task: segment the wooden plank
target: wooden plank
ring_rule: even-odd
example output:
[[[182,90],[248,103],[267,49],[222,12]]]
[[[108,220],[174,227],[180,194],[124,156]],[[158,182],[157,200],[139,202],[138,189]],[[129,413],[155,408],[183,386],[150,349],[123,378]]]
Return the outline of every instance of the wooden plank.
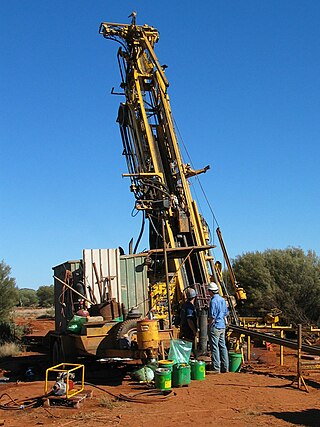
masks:
[[[84,402],[86,398],[92,398],[93,394],[93,390],[83,390],[83,391],[72,397],[67,399],[65,396],[49,396],[44,399],[44,406],[46,407],[50,406],[51,407],[57,407],[62,408],[60,407],[71,408],[75,408],[77,409],[81,407]]]

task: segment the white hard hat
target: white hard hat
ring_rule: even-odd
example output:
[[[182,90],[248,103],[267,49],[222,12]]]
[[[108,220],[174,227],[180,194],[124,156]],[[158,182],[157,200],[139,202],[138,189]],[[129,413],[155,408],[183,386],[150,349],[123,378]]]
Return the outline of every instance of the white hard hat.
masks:
[[[216,283],[212,282],[210,284],[209,282],[208,289],[208,290],[213,292],[215,293],[219,291],[219,289]]]
[[[197,295],[197,291],[196,293],[195,289],[189,287],[188,289],[187,287],[186,294],[186,295],[188,299],[192,299],[196,297]]]

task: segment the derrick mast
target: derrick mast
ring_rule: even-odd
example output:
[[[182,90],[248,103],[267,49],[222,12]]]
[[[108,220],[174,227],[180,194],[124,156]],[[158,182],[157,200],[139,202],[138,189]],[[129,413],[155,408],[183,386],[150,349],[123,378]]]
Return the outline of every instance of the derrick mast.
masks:
[[[170,300],[174,307],[181,298],[184,289],[196,283],[200,288],[199,302],[201,310],[206,308],[205,285],[216,277],[213,258],[210,253],[209,230],[204,218],[200,215],[196,203],[192,197],[188,181],[190,177],[206,171],[209,167],[194,171],[189,165],[183,162],[174,125],[168,92],[169,84],[165,74],[165,66],[161,66],[154,52],[154,47],[159,39],[159,32],[149,25],[136,25],[134,16],[131,25],[111,23],[101,23],[100,32],[106,39],[111,39],[121,43],[117,55],[121,77],[121,86],[126,101],[120,104],[117,120],[119,124],[128,171],[131,182],[131,190],[136,198],[135,207],[143,212],[144,217],[149,220],[150,272],[151,296],[160,293],[159,286],[167,281],[167,291],[169,306],[162,314],[170,314]]]

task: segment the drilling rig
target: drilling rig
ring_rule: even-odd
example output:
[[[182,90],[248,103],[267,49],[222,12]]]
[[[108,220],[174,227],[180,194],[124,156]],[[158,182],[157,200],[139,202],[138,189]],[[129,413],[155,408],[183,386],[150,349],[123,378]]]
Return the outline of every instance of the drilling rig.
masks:
[[[121,78],[120,86],[126,101],[120,104],[117,120],[119,124],[128,171],[125,175],[131,179],[130,189],[135,197],[135,207],[149,223],[149,273],[151,304],[154,314],[158,317],[165,317],[171,326],[185,290],[189,287],[196,287],[200,322],[200,348],[205,349],[207,337],[207,309],[206,286],[211,280],[220,284],[220,293],[228,298],[232,321],[238,325],[238,319],[233,302],[224,283],[219,266],[215,261],[211,249],[215,248],[210,243],[210,231],[206,221],[200,214],[196,203],[192,196],[188,180],[208,170],[209,166],[196,170],[183,161],[172,114],[168,92],[169,83],[165,74],[165,66],[161,66],[154,49],[160,37],[157,29],[147,25],[140,26],[136,24],[136,14],[134,11],[131,24],[101,23],[100,32],[104,38],[117,41],[120,45],[117,55]],[[234,279],[232,282],[237,300],[245,300],[247,295]],[[226,250],[224,250],[225,259],[229,260]],[[223,242],[221,232],[218,241]]]
[[[219,227],[217,233],[228,268],[234,295],[230,295],[225,284],[220,263],[214,259],[209,228],[206,221],[199,211],[190,189],[190,180],[202,173],[206,173],[210,167],[195,169],[183,160],[172,115],[168,91],[169,84],[165,72],[166,67],[160,65],[154,49],[160,35],[154,27],[136,25],[136,14],[132,13],[132,24],[101,23],[99,33],[106,39],[114,40],[120,44],[117,55],[121,79],[120,86],[124,100],[120,105],[117,117],[128,171],[124,175],[130,179],[130,189],[135,198],[135,209],[142,214],[142,225],[139,237],[133,249],[132,243],[128,255],[121,254],[119,249],[98,249],[84,250],[82,260],[68,261],[53,268],[54,272],[56,330],[50,337],[51,352],[55,363],[71,360],[68,356],[122,357],[145,358],[156,355],[159,344],[178,336],[179,312],[185,297],[185,291],[191,287],[196,290],[200,332],[198,343],[198,353],[207,351],[207,325],[208,307],[207,286],[212,280],[219,285],[220,294],[227,299],[232,324],[239,325],[235,304],[246,299],[245,291],[237,284]],[[142,333],[139,320],[147,318],[156,322],[155,339],[144,342],[141,338]],[[74,314],[84,313],[88,309],[91,316],[83,322],[77,331],[71,329]],[[148,223],[149,250],[140,253],[136,253],[145,227]],[[132,339],[136,333],[137,340]]]

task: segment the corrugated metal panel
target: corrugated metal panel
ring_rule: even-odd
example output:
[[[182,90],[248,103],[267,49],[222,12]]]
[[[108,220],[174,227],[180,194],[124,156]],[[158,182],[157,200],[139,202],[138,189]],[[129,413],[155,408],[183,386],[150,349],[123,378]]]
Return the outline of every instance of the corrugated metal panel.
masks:
[[[134,307],[137,307],[144,317],[149,310],[148,280],[147,275],[147,267],[144,263],[145,257],[127,255],[127,256],[120,256],[121,276],[121,283],[122,301],[124,304],[127,311]]]
[[[65,332],[67,328],[67,324],[69,320],[73,317],[72,306],[72,296],[70,292],[64,292],[62,283],[55,279],[54,280],[54,296],[55,318],[55,330],[61,332]],[[71,272],[71,273],[79,269],[80,265],[80,260],[76,260],[74,261],[67,261],[64,263],[53,267],[54,275],[64,282],[65,280],[67,270]]]
[[[84,273],[85,288],[90,287],[98,303],[104,302],[104,293],[108,291],[108,283],[111,283],[111,288],[112,298],[115,298],[117,302],[121,303],[122,301],[120,279],[120,254],[119,249],[83,249]],[[102,288],[102,296],[100,293],[97,277],[92,263],[95,263],[98,275]],[[87,296],[90,300],[91,297],[87,290]]]

